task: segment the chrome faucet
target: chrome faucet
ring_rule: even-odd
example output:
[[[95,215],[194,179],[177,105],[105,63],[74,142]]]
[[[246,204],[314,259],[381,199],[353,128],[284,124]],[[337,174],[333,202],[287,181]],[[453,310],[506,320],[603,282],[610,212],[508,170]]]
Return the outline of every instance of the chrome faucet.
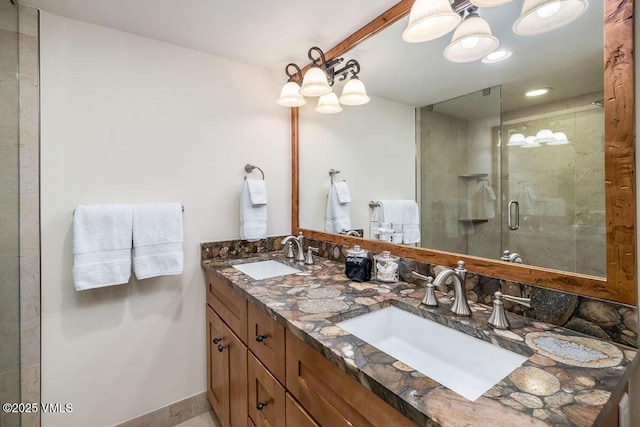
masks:
[[[461,316],[471,316],[472,313],[466,298],[466,292],[464,283],[466,276],[465,261],[458,261],[458,266],[454,269],[446,269],[440,272],[436,277],[433,284],[434,286],[439,287],[444,285],[447,279],[451,278],[454,283],[454,302],[450,310],[455,314]]]
[[[522,257],[519,253],[515,252],[511,252],[508,250],[504,250],[502,257],[501,255],[501,260],[503,261],[522,264],[524,263]]]
[[[425,295],[421,303],[429,307],[434,307],[438,306],[438,302],[435,293],[435,286],[433,283],[433,278],[429,276],[425,276],[414,271],[412,271],[412,276],[422,280],[426,281],[426,286]]]
[[[344,229],[339,233],[341,234],[349,236],[361,237],[360,233],[358,231],[354,230],[348,230]]]
[[[305,256],[303,248],[303,234],[301,231],[298,236],[291,235],[284,238],[281,243],[283,245],[289,245],[289,249],[287,254],[287,258],[293,258],[294,256],[293,252],[291,249],[291,242],[295,242],[297,249],[296,261],[305,262]]]

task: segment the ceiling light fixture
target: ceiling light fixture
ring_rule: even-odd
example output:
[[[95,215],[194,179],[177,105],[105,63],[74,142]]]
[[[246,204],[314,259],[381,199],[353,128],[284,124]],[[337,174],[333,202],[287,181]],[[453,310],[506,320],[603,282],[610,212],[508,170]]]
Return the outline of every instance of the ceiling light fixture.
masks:
[[[541,88],[528,91],[525,94],[525,96],[530,97],[534,97],[541,96],[546,94],[553,89],[551,88],[545,87],[547,88]]]
[[[551,31],[567,24],[573,21],[582,15],[588,6],[588,0],[524,0],[520,17],[516,21],[513,26],[514,33],[521,35],[536,35]]]
[[[508,3],[513,0],[415,0],[410,11],[408,25],[402,35],[403,40],[410,43],[427,42],[441,37],[456,29],[451,42],[445,50],[445,57],[452,62],[470,62],[481,59],[486,63],[498,62],[509,57],[512,52],[496,60],[486,59],[487,55],[498,48],[499,42],[492,34],[488,23],[479,17],[476,12],[479,7],[495,7]],[[573,21],[583,14],[588,6],[588,0],[524,0],[521,14],[512,27],[514,32],[519,35],[532,35],[541,34],[556,29]],[[472,21],[476,27],[473,32],[479,31],[480,36],[472,36],[470,28]],[[465,13],[469,14],[466,20],[461,20]],[[484,51],[483,55],[475,54]]]
[[[286,107],[298,107],[306,104],[304,97],[320,97],[315,111],[327,114],[337,113],[343,110],[338,103],[346,105],[364,105],[371,99],[367,96],[364,84],[359,80],[360,64],[354,59],[349,59],[341,69],[335,68],[343,62],[345,58],[337,58],[327,61],[323,51],[317,47],[311,47],[308,52],[308,56],[312,64],[303,77],[300,67],[293,63],[288,64],[285,68],[285,72],[289,78],[287,83],[283,86],[280,96],[277,101],[278,105]],[[345,84],[340,101],[332,90],[332,86],[336,80],[343,81],[350,77],[350,80]],[[303,82],[299,87],[298,82]]]
[[[481,59],[483,63],[495,63],[500,62],[507,59],[512,56],[512,51],[508,49],[499,49],[490,53]]]

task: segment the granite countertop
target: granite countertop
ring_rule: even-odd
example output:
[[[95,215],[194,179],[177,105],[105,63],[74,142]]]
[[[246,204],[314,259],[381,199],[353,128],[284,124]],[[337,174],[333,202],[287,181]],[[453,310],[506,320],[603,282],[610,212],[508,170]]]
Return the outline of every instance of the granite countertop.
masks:
[[[215,272],[237,291],[335,364],[415,422],[422,425],[460,426],[464,425],[500,427],[525,426],[599,426],[620,394],[638,360],[636,349],[588,337],[570,330],[507,313],[511,330],[495,330],[487,326],[490,307],[470,302],[472,318],[459,318],[450,313],[451,298],[438,292],[439,307],[430,309],[420,305],[425,289],[409,283],[353,282],[344,275],[344,264],[317,257],[314,265],[304,265],[285,258],[281,252],[268,252],[243,258],[203,260],[202,267]],[[334,323],[389,305],[394,305],[528,357],[526,362],[474,401],[470,401],[338,327]],[[268,259],[274,259],[301,269],[303,273],[258,280],[253,279],[231,266],[235,264]]]

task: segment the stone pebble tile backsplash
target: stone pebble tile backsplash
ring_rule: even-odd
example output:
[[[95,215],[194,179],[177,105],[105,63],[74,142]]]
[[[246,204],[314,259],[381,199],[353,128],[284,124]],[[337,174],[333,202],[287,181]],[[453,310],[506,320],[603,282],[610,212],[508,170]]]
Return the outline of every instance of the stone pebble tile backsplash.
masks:
[[[468,273],[465,284],[468,300],[491,305],[493,293],[499,289],[505,294],[521,297],[531,298],[531,309],[505,300],[505,310],[544,322],[560,326],[598,338],[638,348],[638,315],[637,308],[631,308],[623,305],[508,281],[493,277]],[[277,236],[254,242],[236,240],[202,243],[202,259],[233,258],[282,249],[280,243],[284,236]],[[445,267],[404,258],[400,258],[400,280],[418,284],[417,280],[411,277],[411,271],[416,271],[422,274],[434,276]],[[330,242],[306,239],[305,244],[320,248],[318,256],[341,262],[345,261],[348,247]]]

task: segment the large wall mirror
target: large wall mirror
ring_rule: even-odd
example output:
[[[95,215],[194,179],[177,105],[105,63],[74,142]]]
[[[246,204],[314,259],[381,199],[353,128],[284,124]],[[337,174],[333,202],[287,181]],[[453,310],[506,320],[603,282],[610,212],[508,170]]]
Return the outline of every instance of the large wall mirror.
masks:
[[[365,106],[347,107],[338,115],[316,114],[313,103],[292,112],[293,194],[292,226],[310,236],[347,244],[357,243],[374,250],[390,250],[396,254],[444,265],[454,265],[459,258],[465,260],[471,271],[564,291],[635,305],[637,301],[635,238],[634,123],[632,35],[632,5],[623,1],[592,2],[580,20],[547,34],[529,37],[515,36],[510,29],[520,12],[521,2],[478,10],[505,48],[513,50],[512,57],[498,64],[458,64],[445,61],[442,53],[451,36],[420,44],[404,43],[401,36],[412,1],[403,1],[327,53],[331,57],[346,55],[358,59],[372,101]],[[372,202],[385,199],[415,199],[420,207],[421,240],[417,246],[378,241],[372,231]],[[352,228],[365,230],[363,240],[326,232],[324,220],[330,168],[341,172],[332,179],[346,180],[352,193]],[[544,128],[565,134],[570,144],[523,147],[515,144],[518,134],[531,137]],[[498,260],[505,249],[521,254],[525,264],[516,265]],[[534,99],[524,98],[524,91],[536,87],[552,87],[550,94]]]

